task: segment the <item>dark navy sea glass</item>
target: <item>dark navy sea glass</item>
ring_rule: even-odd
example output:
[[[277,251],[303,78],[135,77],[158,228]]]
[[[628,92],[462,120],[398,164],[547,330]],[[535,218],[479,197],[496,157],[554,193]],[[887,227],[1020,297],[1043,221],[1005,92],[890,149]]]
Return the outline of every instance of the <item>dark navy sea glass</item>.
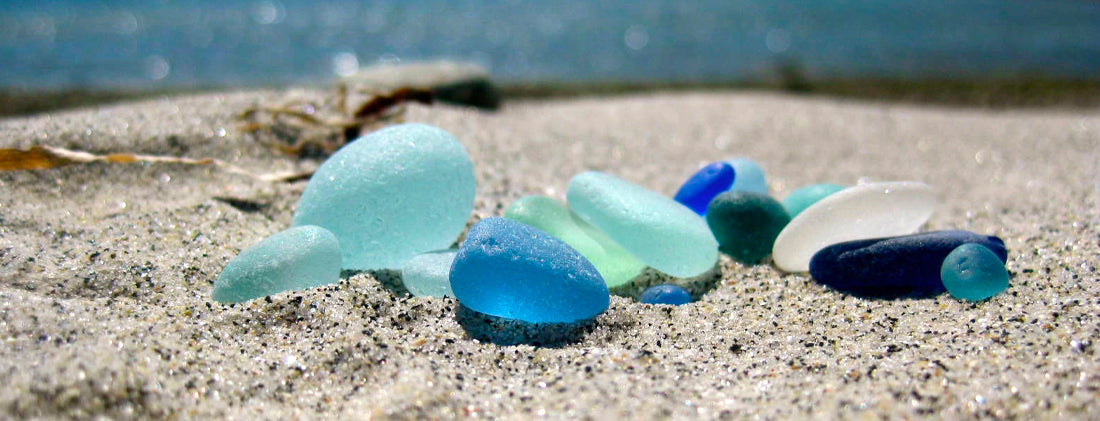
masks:
[[[1007,251],[1002,240],[994,236],[981,235],[966,231],[955,230],[930,232],[905,236],[851,241],[828,246],[815,254],[810,263],[810,274],[817,281],[838,290],[861,296],[892,298],[904,296],[927,296],[941,293],[946,290],[941,280],[940,271],[944,260],[951,251],[963,244],[974,243],[987,247],[1004,263],[1007,259]]]
[[[735,175],[733,167],[728,162],[715,162],[704,167],[690,177],[680,188],[674,197],[674,200],[688,207],[700,215],[706,215],[708,205],[712,199],[721,193],[729,190],[734,183]]]

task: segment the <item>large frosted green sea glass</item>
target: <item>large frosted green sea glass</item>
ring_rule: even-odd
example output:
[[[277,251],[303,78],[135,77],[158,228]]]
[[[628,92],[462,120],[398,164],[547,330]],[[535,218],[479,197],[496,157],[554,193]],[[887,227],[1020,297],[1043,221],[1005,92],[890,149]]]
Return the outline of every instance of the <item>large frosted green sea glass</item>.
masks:
[[[598,172],[587,172],[575,175],[568,185],[567,197],[570,208],[587,222],[602,230],[624,248],[644,263],[659,271],[678,277],[691,277],[699,275],[712,268],[717,261],[718,245],[705,221],[690,209],[664,196],[614,176]]]

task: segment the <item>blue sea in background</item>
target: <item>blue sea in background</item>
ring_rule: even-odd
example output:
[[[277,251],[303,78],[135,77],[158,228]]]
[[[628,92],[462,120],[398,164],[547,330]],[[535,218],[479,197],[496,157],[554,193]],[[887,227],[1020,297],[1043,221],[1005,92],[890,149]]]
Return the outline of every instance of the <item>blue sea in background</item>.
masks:
[[[675,0],[630,0],[529,2],[480,0],[368,1],[231,0],[57,1],[0,0],[0,87],[29,89],[236,86],[325,82],[371,64],[445,58],[476,62],[487,67],[502,82],[724,82],[769,79],[783,63],[798,67],[809,79],[876,77],[908,79],[931,78],[980,78],[1030,76],[1086,78],[1100,77],[1100,2],[1085,0]]]

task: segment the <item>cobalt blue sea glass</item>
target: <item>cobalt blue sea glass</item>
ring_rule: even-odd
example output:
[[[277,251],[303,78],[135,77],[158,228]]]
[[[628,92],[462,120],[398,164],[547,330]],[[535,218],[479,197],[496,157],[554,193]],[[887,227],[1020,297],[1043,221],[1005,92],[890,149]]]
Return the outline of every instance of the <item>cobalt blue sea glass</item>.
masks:
[[[810,273],[815,280],[836,289],[856,295],[888,298],[910,295],[926,296],[942,293],[945,289],[940,276],[941,267],[948,254],[958,246],[968,243],[975,243],[989,248],[1002,263],[1007,260],[1007,251],[1002,240],[994,236],[979,235],[965,230],[929,232],[905,236],[851,241],[828,246],[815,254],[810,263]]]
[[[691,301],[690,293],[685,289],[677,285],[667,284],[662,284],[651,287],[645,290],[641,295],[639,301],[646,304],[661,304],[680,305],[690,303]]]
[[[594,318],[609,307],[609,291],[603,279],[592,264],[579,253],[562,241],[528,225],[502,217],[488,217],[471,227],[456,256],[450,274],[451,287],[458,301],[471,310],[493,316],[533,323],[568,323]]]
[[[700,215],[706,215],[708,205],[712,199],[721,193],[727,191],[734,184],[735,174],[734,169],[728,162],[715,162],[704,167],[691,176],[680,188],[674,197],[674,200],[686,206]]]

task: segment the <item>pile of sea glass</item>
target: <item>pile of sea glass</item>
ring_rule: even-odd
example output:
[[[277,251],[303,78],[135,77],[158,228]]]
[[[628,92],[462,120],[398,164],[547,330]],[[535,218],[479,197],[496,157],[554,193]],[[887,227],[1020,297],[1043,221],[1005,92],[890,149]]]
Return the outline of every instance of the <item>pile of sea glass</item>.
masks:
[[[241,302],[281,292],[337,283],[342,269],[359,271],[400,269],[405,289],[417,296],[452,296],[469,309],[491,316],[531,323],[568,323],[591,319],[608,309],[610,290],[630,283],[648,267],[675,278],[693,278],[716,268],[720,252],[744,264],[758,264],[770,255],[775,266],[785,272],[807,272],[820,283],[852,295],[875,297],[926,296],[944,292],[966,300],[984,300],[1008,288],[1005,245],[999,238],[962,231],[915,232],[930,218],[937,202],[931,187],[913,181],[865,183],[850,187],[822,183],[795,190],[780,203],[769,196],[763,170],[748,158],[712,163],[695,173],[672,199],[606,173],[586,172],[574,176],[567,185],[567,204],[546,196],[528,196],[515,201],[501,217],[486,217],[472,226],[457,249],[448,249],[462,232],[473,209],[476,189],[473,165],[465,148],[449,133],[425,124],[403,124],[377,131],[353,141],[324,162],[310,180],[296,208],[292,228],[279,232],[246,249],[230,262],[214,284],[213,300],[224,303]],[[640,302],[654,304],[686,304],[693,299],[682,287],[665,283],[642,292]]]

